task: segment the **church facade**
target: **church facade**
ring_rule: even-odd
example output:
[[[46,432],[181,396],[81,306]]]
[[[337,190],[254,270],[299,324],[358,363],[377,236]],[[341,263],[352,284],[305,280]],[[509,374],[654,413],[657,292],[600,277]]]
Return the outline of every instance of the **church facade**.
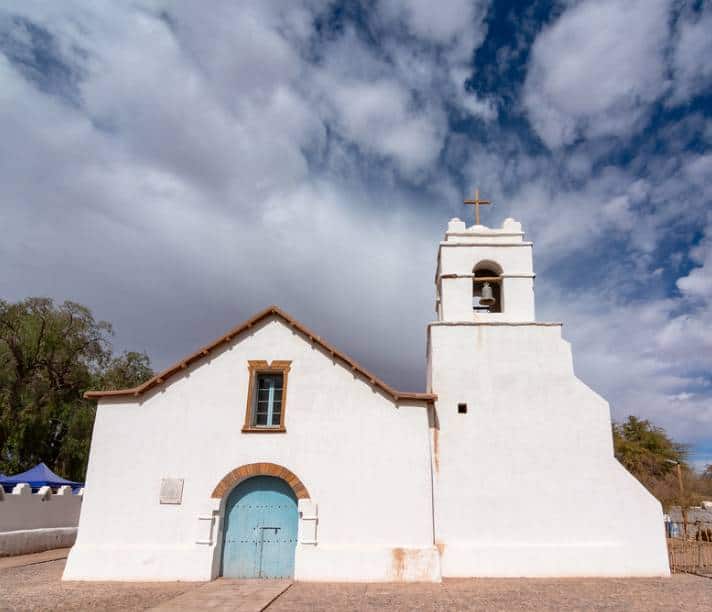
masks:
[[[561,324],[535,321],[532,243],[525,241],[520,224],[508,218],[499,229],[452,220],[439,247],[435,280],[437,317],[427,330],[427,393],[396,391],[277,307],[270,307],[133,390],[87,392],[98,404],[77,542],[70,553],[63,578],[70,580],[209,580],[219,576],[327,581],[437,581],[446,576],[657,576],[669,574],[661,505],[614,459],[609,404],[575,377],[570,346],[561,336]]]

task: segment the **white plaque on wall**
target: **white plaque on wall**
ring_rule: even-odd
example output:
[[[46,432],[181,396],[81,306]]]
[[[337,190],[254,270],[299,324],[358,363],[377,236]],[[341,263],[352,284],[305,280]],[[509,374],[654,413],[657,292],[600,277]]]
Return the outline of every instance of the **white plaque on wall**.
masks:
[[[182,494],[184,481],[183,479],[169,478],[165,478],[161,480],[160,497],[160,504],[181,504],[182,500]]]

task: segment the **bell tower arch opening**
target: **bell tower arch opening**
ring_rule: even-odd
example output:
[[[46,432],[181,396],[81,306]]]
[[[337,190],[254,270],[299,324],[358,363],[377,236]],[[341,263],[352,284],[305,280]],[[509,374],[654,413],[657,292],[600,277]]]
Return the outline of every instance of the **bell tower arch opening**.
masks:
[[[477,264],[473,270],[473,298],[472,303],[473,311],[484,313],[500,313],[503,311],[502,288],[502,270],[499,265],[491,261],[484,261]]]

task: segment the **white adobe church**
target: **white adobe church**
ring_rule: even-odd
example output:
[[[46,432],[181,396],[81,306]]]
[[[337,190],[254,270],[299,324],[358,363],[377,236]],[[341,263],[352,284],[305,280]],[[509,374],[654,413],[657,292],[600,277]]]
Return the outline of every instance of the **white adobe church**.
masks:
[[[435,278],[437,318],[427,327],[427,393],[396,391],[277,307],[270,307],[133,390],[88,392],[98,405],[77,541],[70,553],[64,575],[65,580],[210,580],[220,576],[269,578],[288,577],[308,581],[438,581],[443,577],[661,576],[669,574],[661,504],[614,459],[608,403],[575,377],[570,346],[561,336],[561,324],[535,320],[532,242],[525,241],[520,223],[508,218],[500,229],[482,226],[469,226],[453,218],[439,247]]]

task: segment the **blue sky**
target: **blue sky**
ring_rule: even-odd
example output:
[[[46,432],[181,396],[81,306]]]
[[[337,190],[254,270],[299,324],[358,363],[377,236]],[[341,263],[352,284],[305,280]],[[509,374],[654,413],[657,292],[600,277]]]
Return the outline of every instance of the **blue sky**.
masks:
[[[396,386],[419,391],[424,385],[425,325],[433,318],[435,254],[449,217],[468,215],[461,201],[477,185],[495,204],[483,214],[483,222],[498,226],[507,215],[520,220],[534,245],[538,319],[563,321],[578,375],[610,401],[614,419],[633,414],[650,419],[693,447],[695,463],[712,462],[712,40],[712,3],[665,0],[607,0],[568,2],[405,1],[373,2],[214,2],[209,9],[196,2],[23,2],[5,2],[0,9],[0,222],[2,226],[0,295],[10,300],[36,294],[82,302],[116,326],[116,348],[146,350],[160,368],[268,304],[277,303]]]

